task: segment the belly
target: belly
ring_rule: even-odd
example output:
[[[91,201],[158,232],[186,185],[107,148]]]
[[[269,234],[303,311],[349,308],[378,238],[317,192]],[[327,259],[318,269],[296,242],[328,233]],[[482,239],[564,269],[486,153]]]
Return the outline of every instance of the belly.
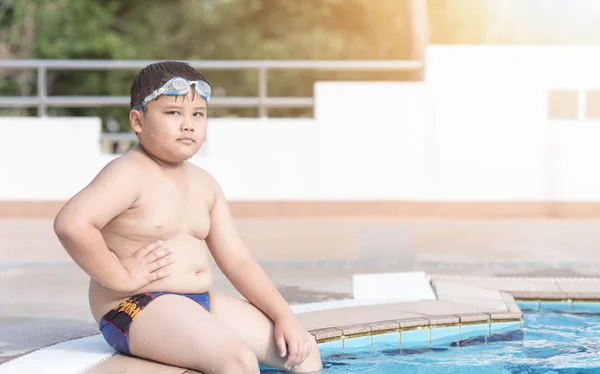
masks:
[[[111,309],[130,296],[146,292],[200,293],[207,292],[212,285],[212,270],[208,250],[204,242],[186,234],[164,241],[164,247],[173,249],[172,256],[174,263],[167,267],[173,272],[170,276],[157,281],[152,282],[146,286],[134,292],[128,294],[120,293],[106,288],[91,279],[89,292],[90,306],[94,317],[97,322]]]

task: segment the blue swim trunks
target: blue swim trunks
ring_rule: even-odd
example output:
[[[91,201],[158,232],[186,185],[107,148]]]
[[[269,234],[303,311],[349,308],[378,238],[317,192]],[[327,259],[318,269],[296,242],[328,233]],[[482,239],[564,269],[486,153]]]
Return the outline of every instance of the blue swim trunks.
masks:
[[[109,345],[119,352],[129,356],[133,356],[130,351],[129,346],[128,336],[130,324],[147,305],[157,297],[168,294],[174,294],[187,297],[195,301],[210,312],[210,303],[209,296],[207,292],[199,294],[179,294],[168,292],[149,292],[133,296],[127,299],[118,305],[104,316],[100,322],[99,328],[102,333],[104,338]]]

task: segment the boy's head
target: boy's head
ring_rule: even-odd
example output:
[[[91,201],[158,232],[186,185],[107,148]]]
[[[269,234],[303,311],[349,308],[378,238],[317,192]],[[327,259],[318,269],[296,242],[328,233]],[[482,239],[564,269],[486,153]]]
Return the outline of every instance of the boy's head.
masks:
[[[139,140],[141,146],[155,157],[169,163],[180,163],[193,156],[199,149],[206,136],[207,102],[210,97],[210,87],[204,76],[186,63],[168,61],[150,64],[139,72],[132,83],[130,101],[130,119],[131,125]]]

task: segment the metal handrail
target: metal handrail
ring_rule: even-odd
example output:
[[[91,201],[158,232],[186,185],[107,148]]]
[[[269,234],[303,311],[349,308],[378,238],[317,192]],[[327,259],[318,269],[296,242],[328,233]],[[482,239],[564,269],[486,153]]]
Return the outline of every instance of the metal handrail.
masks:
[[[211,104],[219,107],[259,107],[259,117],[267,117],[267,108],[272,107],[311,107],[315,104],[312,97],[268,97],[267,90],[267,70],[288,70],[292,69],[327,70],[378,70],[411,71],[421,69],[424,65],[422,61],[404,60],[382,61],[336,61],[242,60],[238,61],[230,60],[201,61],[197,60],[186,60],[193,68],[208,70],[258,70],[258,97],[216,97],[211,100]],[[140,69],[158,60],[34,60],[30,59],[18,60],[0,60],[0,69],[37,69],[37,96],[0,96],[0,107],[25,108],[38,107],[38,116],[47,116],[47,107],[88,107],[121,106],[129,104],[129,97],[125,96],[47,96],[47,70],[115,70]]]

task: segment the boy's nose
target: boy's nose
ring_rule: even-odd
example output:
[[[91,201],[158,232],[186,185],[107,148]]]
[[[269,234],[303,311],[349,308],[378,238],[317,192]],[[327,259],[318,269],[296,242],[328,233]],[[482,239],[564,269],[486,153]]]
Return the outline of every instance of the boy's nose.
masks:
[[[182,130],[185,131],[191,131],[191,132],[195,131],[194,125],[190,122],[192,121],[184,121]]]

